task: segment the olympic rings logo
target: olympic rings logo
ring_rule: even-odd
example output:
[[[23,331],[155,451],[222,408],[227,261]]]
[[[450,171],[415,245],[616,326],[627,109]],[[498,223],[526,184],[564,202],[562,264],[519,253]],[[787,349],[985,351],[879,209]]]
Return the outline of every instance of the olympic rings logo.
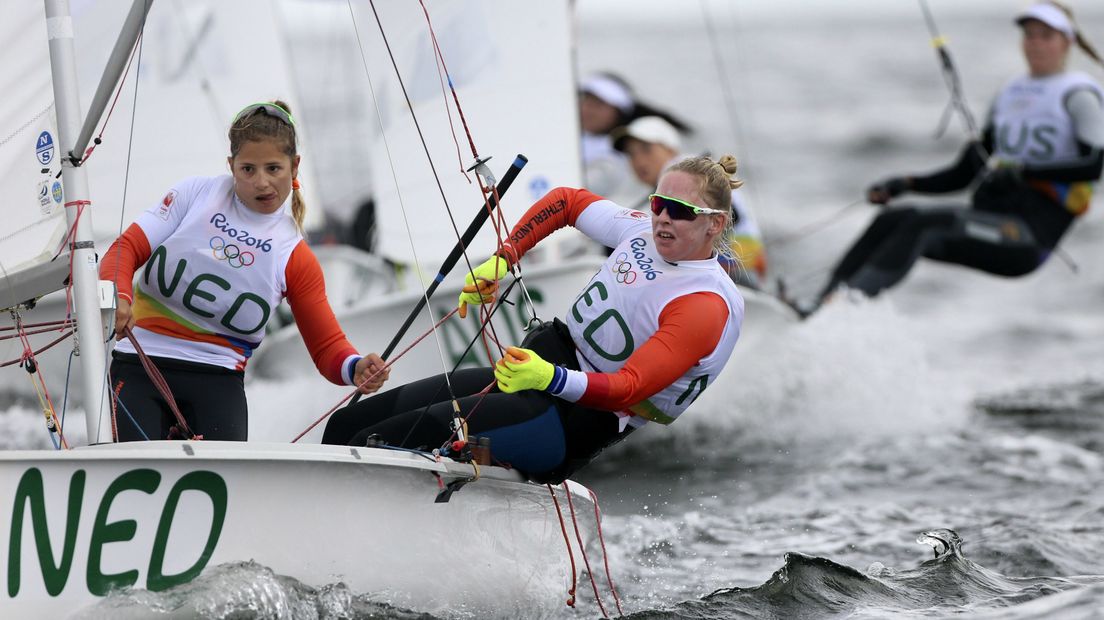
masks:
[[[618,283],[629,285],[633,283],[637,277],[637,273],[632,270],[632,266],[628,261],[628,256],[625,252],[621,252],[616,258],[613,266],[610,270],[614,273],[615,279]]]
[[[213,255],[216,260],[226,260],[229,265],[235,269],[252,265],[255,261],[255,257],[253,253],[249,251],[242,251],[236,244],[227,244],[223,238],[219,236],[213,236],[209,242]]]

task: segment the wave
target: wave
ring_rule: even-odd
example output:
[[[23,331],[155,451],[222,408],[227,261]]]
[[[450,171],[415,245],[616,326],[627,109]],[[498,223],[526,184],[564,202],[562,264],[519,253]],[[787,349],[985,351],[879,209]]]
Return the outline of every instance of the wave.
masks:
[[[718,590],[698,600],[682,603],[670,609],[639,612],[628,617],[638,620],[651,619],[765,618],[794,619],[834,617],[883,617],[888,614],[933,617],[958,615],[965,611],[988,612],[1025,604],[1044,597],[1068,591],[1077,592],[1058,603],[1076,608],[1089,608],[1086,598],[1098,605],[1104,589],[1104,576],[1063,578],[1055,577],[1007,577],[965,558],[961,552],[962,540],[952,529],[938,529],[924,532],[917,541],[932,546],[934,557],[915,568],[897,571],[876,563],[863,572],[828,559],[792,552],[785,554],[785,563],[764,584],[753,587],[735,587]]]
[[[317,588],[310,587],[293,578],[276,574],[272,570],[253,562],[225,563],[205,572],[196,580],[162,592],[128,589],[111,594],[96,604],[82,610],[73,616],[77,620],[107,619],[119,620],[148,618],[154,616],[170,620],[227,618],[244,619],[258,618],[333,619],[339,618],[356,619],[386,618],[396,620],[432,620],[435,616],[403,609],[384,603],[374,602],[368,594],[355,595],[341,582]]]

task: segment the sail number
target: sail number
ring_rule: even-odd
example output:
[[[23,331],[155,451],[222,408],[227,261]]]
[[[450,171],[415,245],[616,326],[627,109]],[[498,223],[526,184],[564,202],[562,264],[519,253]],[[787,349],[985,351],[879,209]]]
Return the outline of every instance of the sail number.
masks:
[[[192,471],[180,477],[170,489],[162,506],[148,560],[145,587],[153,592],[193,580],[206,566],[219,540],[226,517],[228,493],[226,483],[220,475],[210,471]],[[77,469],[70,478],[63,529],[53,527],[53,533],[60,535],[61,541],[52,538],[47,520],[42,471],[37,468],[28,468],[17,485],[11,514],[7,564],[7,595],[13,598],[19,595],[24,575],[22,571],[24,550],[23,545],[25,525],[30,528],[35,548],[26,552],[36,556],[46,591],[51,596],[57,596],[66,588],[74,562],[78,530],[84,514],[86,471]],[[132,586],[138,582],[139,566],[117,573],[105,573],[101,563],[106,545],[133,540],[137,530],[137,521],[130,519],[110,520],[112,507],[119,495],[125,492],[140,492],[151,496],[161,484],[162,474],[156,470],[141,468],[122,473],[109,484],[99,499],[89,538],[85,579],[88,592],[101,597],[114,589]],[[213,510],[205,542],[199,556],[191,566],[180,572],[165,574],[165,560],[170,535],[182,494],[189,491],[205,495],[211,503]],[[59,541],[61,545],[60,554],[54,548]],[[122,508],[116,505],[116,517]]]

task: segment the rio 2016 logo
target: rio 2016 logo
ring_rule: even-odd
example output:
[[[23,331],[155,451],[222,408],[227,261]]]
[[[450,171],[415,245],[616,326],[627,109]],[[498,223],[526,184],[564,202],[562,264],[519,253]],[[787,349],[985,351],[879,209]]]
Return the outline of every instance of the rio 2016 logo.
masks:
[[[236,244],[228,244],[221,236],[213,236],[210,241],[210,245],[213,255],[216,260],[226,260],[229,265],[235,269],[252,265],[255,261],[254,253],[247,251],[242,251]]]
[[[628,260],[628,255],[624,252],[619,253],[611,270],[613,273],[617,282],[623,284],[632,284],[637,278],[637,274],[632,268],[632,266]]]

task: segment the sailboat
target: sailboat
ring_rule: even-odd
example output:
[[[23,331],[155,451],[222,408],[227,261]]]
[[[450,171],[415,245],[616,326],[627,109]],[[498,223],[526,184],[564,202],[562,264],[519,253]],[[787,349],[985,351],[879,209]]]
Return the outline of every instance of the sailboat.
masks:
[[[425,454],[364,447],[200,441],[157,441],[111,444],[107,382],[104,316],[111,316],[113,292],[98,283],[86,167],[78,164],[150,12],[150,2],[137,0],[129,11],[87,118],[81,119],[75,67],[73,23],[67,0],[8,5],[0,30],[10,61],[0,71],[0,83],[8,95],[0,101],[0,170],[9,225],[0,241],[0,296],[22,316],[33,313],[24,302],[72,283],[87,443],[71,449],[0,451],[0,510],[8,510],[0,540],[8,585],[0,595],[2,617],[64,617],[127,588],[160,592],[192,580],[214,566],[250,560],[315,587],[341,580],[353,591],[372,593],[373,599],[430,613],[459,608],[478,616],[536,617],[560,606],[577,575],[573,560],[595,538],[596,503],[588,489],[570,481],[557,489],[525,482],[515,471]],[[578,536],[567,537],[573,516]]]

